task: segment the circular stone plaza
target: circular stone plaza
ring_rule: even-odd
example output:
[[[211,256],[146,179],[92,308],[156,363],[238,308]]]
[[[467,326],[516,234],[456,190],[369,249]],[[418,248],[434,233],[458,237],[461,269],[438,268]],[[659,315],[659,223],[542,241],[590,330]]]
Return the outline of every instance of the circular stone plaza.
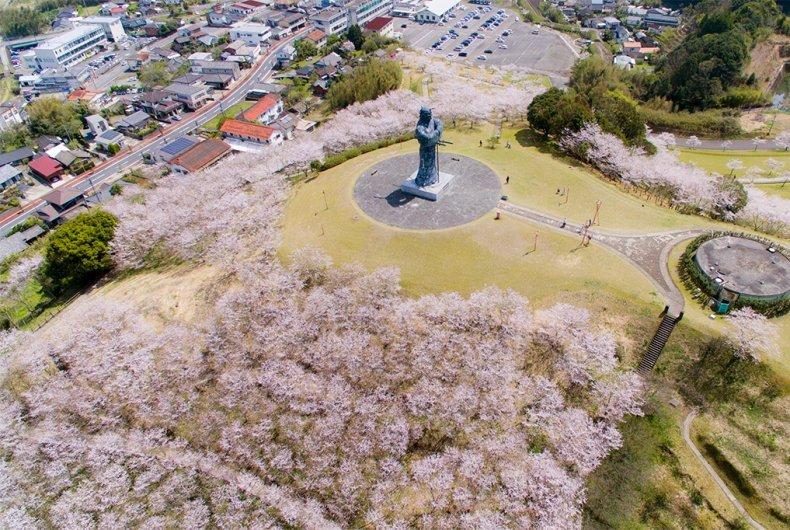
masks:
[[[401,191],[401,185],[419,164],[418,154],[414,153],[391,157],[369,168],[357,179],[354,189],[354,199],[361,209],[370,217],[381,223],[399,228],[425,230],[445,229],[465,224],[478,219],[495,208],[500,197],[500,182],[495,172],[484,164],[471,158],[451,153],[442,152],[438,154],[440,171],[450,173],[455,177],[438,201],[427,200]]]
[[[768,246],[764,243],[748,238],[732,236],[722,236],[707,241],[700,245],[696,252],[694,259],[702,274],[706,276],[715,288],[716,294],[720,296],[725,293],[739,297],[763,300],[778,300],[790,295],[790,260],[778,246]]]

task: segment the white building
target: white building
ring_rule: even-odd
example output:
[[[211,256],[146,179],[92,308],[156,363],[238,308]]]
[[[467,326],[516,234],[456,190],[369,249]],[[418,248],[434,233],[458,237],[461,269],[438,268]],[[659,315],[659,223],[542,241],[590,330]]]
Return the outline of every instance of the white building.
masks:
[[[0,104],[0,132],[4,132],[9,130],[15,126],[23,123],[25,119],[23,112],[21,110],[21,105],[24,101],[20,98],[18,98]]]
[[[127,36],[121,22],[121,17],[114,17],[94,16],[85,18],[80,23],[81,25],[86,24],[93,24],[101,26],[105,33],[106,38],[113,42],[119,42],[125,40]]]
[[[353,0],[345,5],[349,12],[349,25],[355,24],[362,26],[377,17],[384,16],[390,14],[394,6],[393,0]],[[456,0],[456,4],[459,2]]]
[[[635,67],[636,63],[635,59],[626,55],[618,55],[613,58],[613,65],[619,68],[624,69],[631,69]]]
[[[83,25],[64,33],[51,38],[41,43],[35,48],[26,53],[23,57],[27,66],[38,71],[50,68],[68,68],[96,54],[101,46],[105,46],[108,42],[103,28],[98,24]]]
[[[323,10],[311,16],[310,18],[316,28],[324,32],[327,36],[342,33],[348,29],[349,23],[349,19],[348,10],[345,9],[332,7]]]
[[[459,4],[460,0],[430,0],[425,3],[425,7],[416,13],[415,18],[418,22],[439,22],[442,18]]]
[[[240,40],[249,45],[255,46],[256,45],[263,46],[271,36],[271,29],[269,26],[262,24],[238,24],[231,27],[230,32],[230,39],[233,41]]]

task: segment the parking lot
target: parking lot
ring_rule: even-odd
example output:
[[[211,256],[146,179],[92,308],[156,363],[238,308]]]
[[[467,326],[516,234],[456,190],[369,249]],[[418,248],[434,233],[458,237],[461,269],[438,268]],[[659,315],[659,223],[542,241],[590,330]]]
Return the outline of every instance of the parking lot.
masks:
[[[497,15],[499,7],[489,7],[489,11],[481,12],[482,6],[463,3],[452,12],[455,17],[448,17],[444,25],[426,23],[422,24],[403,18],[396,18],[396,29],[415,50],[431,55],[478,65],[514,65],[549,76],[554,84],[561,84],[568,79],[571,67],[578,56],[571,44],[556,32],[520,21],[515,13],[504,9],[506,17]],[[494,16],[499,25],[489,24],[488,29],[481,26]],[[476,14],[480,19],[470,18],[464,23],[464,18],[470,13]],[[439,46],[433,49],[433,45],[446,35],[446,40]],[[469,46],[462,46],[462,41],[470,39]],[[458,35],[454,38],[448,33],[453,29]],[[469,38],[475,32],[483,37]],[[511,35],[502,37],[506,30]],[[458,55],[465,52],[465,58]]]

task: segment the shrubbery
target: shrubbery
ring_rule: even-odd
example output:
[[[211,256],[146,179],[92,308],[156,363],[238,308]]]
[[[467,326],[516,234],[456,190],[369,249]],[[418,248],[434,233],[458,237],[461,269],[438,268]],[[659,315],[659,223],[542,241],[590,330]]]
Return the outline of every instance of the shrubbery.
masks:
[[[745,133],[735,117],[725,115],[722,111],[712,110],[692,113],[686,112],[673,112],[642,105],[638,108],[640,114],[646,123],[650,125],[653,130],[677,133],[685,135],[696,135],[710,137],[725,138],[739,136]]]

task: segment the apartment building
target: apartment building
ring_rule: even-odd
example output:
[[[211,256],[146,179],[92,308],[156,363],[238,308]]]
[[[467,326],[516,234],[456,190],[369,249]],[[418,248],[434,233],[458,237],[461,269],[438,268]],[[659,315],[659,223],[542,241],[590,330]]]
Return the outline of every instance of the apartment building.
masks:
[[[38,71],[50,68],[68,68],[96,54],[101,46],[106,46],[108,41],[102,26],[94,24],[85,24],[77,27],[69,31],[46,40],[33,49],[26,53],[23,57],[27,66]]]
[[[343,33],[348,29],[349,23],[349,11],[344,8],[331,7],[320,11],[310,17],[311,20],[316,28],[322,31],[327,35],[333,35]]]
[[[377,17],[388,15],[393,10],[394,4],[393,0],[353,0],[345,5],[349,12],[349,24],[355,24],[362,26]]]
[[[120,17],[93,16],[84,18],[80,23],[82,25],[97,25],[101,26],[105,33],[107,39],[113,42],[119,42],[125,40],[127,37]]]

